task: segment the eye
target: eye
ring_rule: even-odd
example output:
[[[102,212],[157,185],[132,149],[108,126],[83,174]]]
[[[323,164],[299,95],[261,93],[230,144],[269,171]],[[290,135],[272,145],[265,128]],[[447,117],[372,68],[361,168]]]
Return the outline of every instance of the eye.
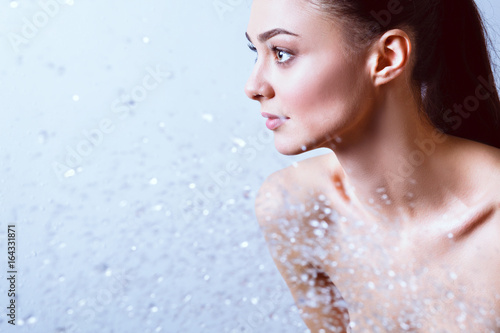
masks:
[[[276,55],[278,60],[277,61],[278,64],[284,64],[290,60],[293,56],[289,53],[283,50],[273,46],[273,51]]]
[[[255,47],[254,45],[253,47],[253,45],[249,43],[248,46],[250,49],[251,50],[255,52],[257,51]]]
[[[249,49],[256,53],[257,53],[257,49],[252,44],[248,44]],[[257,62],[257,58],[256,57],[255,62]]]
[[[279,65],[284,65],[288,62],[294,57],[291,53],[284,50],[280,48],[275,46],[271,46],[271,51],[275,54],[276,58],[276,63]],[[248,45],[249,49],[256,53],[257,53],[257,50],[255,46],[250,43]],[[256,57],[255,62],[258,61]]]

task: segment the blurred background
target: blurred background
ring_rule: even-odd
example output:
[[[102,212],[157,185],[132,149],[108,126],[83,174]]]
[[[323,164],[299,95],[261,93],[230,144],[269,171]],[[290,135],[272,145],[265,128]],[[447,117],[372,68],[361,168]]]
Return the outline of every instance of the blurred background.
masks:
[[[0,111],[0,304],[0,332],[307,332],[290,295],[273,263],[253,213],[254,195],[267,175],[298,160],[328,151],[319,151],[295,157],[284,157],[275,151],[271,133],[265,128],[259,104],[246,98],[243,89],[253,67],[255,55],[248,49],[245,34],[252,0],[131,1],[21,0],[0,3],[0,83],[3,105]],[[16,224],[17,258],[17,308],[16,327],[8,324],[7,225]],[[492,0],[478,0],[496,47],[500,51],[500,3]]]

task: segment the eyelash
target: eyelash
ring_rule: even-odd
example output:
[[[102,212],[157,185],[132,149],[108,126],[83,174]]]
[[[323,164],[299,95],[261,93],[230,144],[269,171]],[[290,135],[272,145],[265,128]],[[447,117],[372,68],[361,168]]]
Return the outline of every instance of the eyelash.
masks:
[[[287,54],[291,57],[289,59],[285,61],[281,61],[275,60],[275,63],[280,66],[284,66],[288,64],[288,63],[293,57],[293,55],[291,53],[281,49],[273,45],[271,45],[271,49],[275,55],[278,52],[282,52]],[[257,53],[257,49],[252,44],[248,44],[248,46],[252,51]],[[257,57],[255,60],[256,63],[257,59]]]

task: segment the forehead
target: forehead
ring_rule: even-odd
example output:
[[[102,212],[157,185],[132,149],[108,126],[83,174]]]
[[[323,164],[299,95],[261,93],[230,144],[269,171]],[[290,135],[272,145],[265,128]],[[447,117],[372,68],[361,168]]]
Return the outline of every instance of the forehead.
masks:
[[[309,36],[320,34],[331,33],[332,23],[316,8],[307,0],[253,0],[250,17],[247,29],[248,33],[254,42],[257,36],[262,33],[270,30],[278,28],[287,30],[301,36]]]

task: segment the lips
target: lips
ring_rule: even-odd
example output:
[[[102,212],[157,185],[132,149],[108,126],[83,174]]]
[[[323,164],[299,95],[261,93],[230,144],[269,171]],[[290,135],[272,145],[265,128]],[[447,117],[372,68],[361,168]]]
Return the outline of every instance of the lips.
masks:
[[[290,118],[282,116],[279,116],[263,112],[262,115],[265,119],[267,117],[266,126],[269,130],[275,130],[282,126],[286,121],[290,119]]]

